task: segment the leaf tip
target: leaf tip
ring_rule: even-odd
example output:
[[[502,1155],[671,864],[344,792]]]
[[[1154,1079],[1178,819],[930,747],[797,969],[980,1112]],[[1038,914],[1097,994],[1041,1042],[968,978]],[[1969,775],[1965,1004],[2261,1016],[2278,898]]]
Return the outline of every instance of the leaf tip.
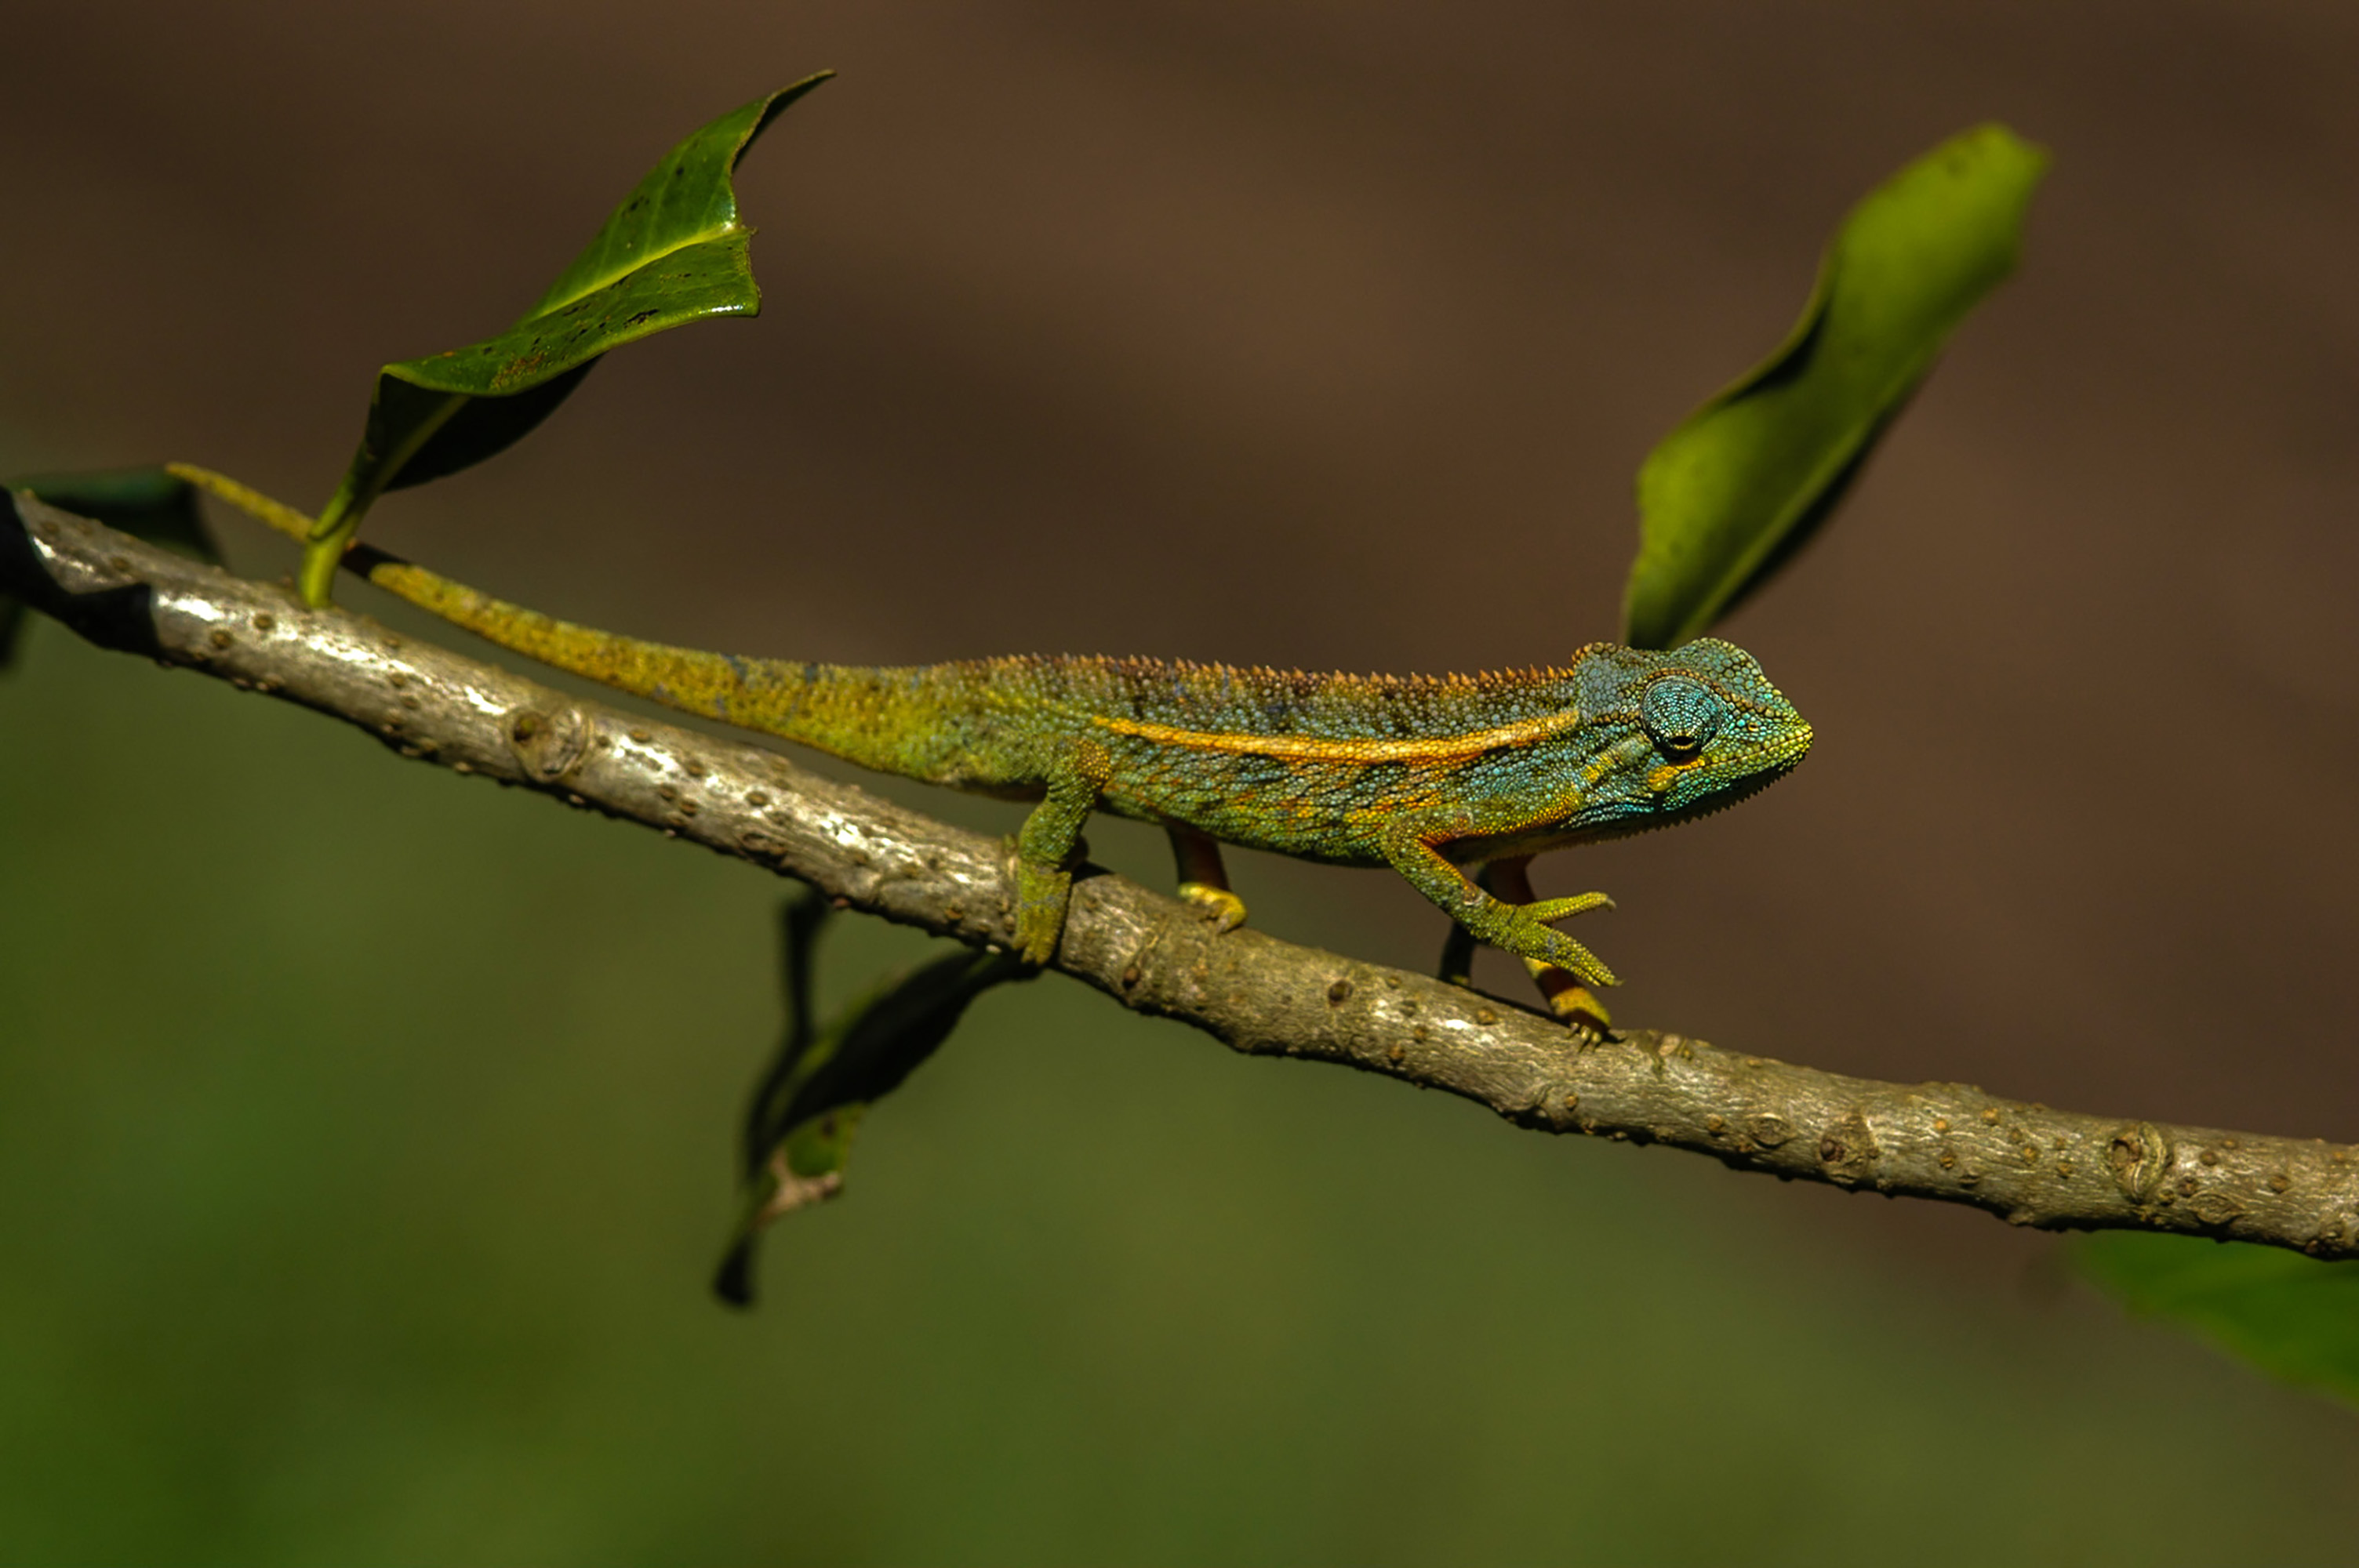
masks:
[[[731,159],[732,168],[749,146],[788,107],[838,75],[833,68],[823,68],[808,76],[776,91],[761,101],[762,109]]]

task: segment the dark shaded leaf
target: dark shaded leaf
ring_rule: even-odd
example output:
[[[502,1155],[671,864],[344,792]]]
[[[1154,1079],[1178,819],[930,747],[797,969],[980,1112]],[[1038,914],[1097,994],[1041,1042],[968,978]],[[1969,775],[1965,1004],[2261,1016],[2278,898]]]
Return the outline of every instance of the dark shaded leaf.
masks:
[[[751,230],[739,216],[731,176],[745,150],[782,111],[832,74],[823,71],[716,119],[680,143],[645,178],[516,328],[490,341],[381,368],[362,442],[341,485],[321,516],[300,575],[306,600],[325,604],[336,565],[367,510],[382,492],[442,477],[494,456],[537,427],[579,384],[600,355],[615,347],[705,316],[757,314],[760,301],[748,254]]]
[[[746,1201],[712,1287],[723,1300],[741,1306],[752,1303],[755,1249],[762,1231],[782,1214],[838,1195],[858,1124],[872,1104],[896,1088],[948,1038],[972,1000],[995,985],[1030,978],[1037,971],[1007,955],[959,950],[914,969],[889,974],[821,1027],[813,1027],[810,963],[815,941],[830,913],[824,897],[806,888],[787,901],[783,914],[788,1033],[750,1101],[740,1153]]]
[[[1904,168],[1851,211],[1823,258],[1816,288],[1790,337],[1767,361],[1696,411],[1648,456],[1637,481],[1642,544],[1625,590],[1625,641],[1636,647],[1670,648],[1703,633],[1785,563],[1840,500],[1884,430],[1924,377],[1950,332],[2017,262],[2024,211],[2048,164],[2048,154],[1995,124],[1962,133]]]
[[[2321,1261],[2277,1248],[2131,1232],[2108,1232],[2087,1237],[2078,1243],[2075,1253],[2082,1271],[2136,1314],[2172,1320],[2285,1381],[2318,1389],[2359,1404],[2359,1261]]]
[[[201,518],[194,490],[183,481],[157,466],[126,469],[32,475],[9,481],[6,489],[28,491],[49,504],[98,521],[147,541],[210,563],[220,564],[220,555]],[[21,601],[0,594],[0,670],[10,665],[27,611]]]
[[[202,519],[194,488],[162,467],[149,467],[33,475],[8,481],[9,490],[27,490],[50,505],[87,517],[180,554],[216,565],[223,559]]]

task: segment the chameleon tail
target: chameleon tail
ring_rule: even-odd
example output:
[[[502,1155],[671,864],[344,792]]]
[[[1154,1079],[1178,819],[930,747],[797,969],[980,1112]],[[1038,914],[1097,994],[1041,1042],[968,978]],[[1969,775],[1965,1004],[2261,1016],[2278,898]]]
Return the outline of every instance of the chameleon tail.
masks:
[[[467,587],[369,546],[354,545],[341,563],[373,584],[503,648],[672,708],[802,742],[881,771],[928,778],[932,759],[902,755],[895,741],[927,732],[926,715],[909,709],[930,708],[928,673],[746,658],[642,641],[561,621]],[[309,538],[313,520],[223,475],[177,462],[168,471],[299,540]]]
[[[774,711],[756,719],[746,677],[770,674],[771,665],[717,654],[637,640],[562,621],[499,599],[364,545],[355,545],[344,557],[343,565],[376,586],[499,646],[618,689],[688,711],[756,729],[777,730]]]

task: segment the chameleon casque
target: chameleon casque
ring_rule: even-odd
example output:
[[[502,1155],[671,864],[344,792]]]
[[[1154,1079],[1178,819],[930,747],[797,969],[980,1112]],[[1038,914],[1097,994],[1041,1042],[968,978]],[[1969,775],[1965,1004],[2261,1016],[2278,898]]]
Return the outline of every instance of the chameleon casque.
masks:
[[[1641,832],[1708,815],[1767,786],[1802,760],[1812,730],[1743,649],[1710,637],[1665,653],[1593,643],[1560,667],[1433,677],[1318,674],[1147,659],[1024,655],[893,668],[742,657],[649,643],[568,623],[495,599],[362,544],[343,562],[378,586],[506,649],[684,711],[802,743],[873,770],[1034,806],[1019,831],[1016,947],[1027,962],[1047,963],[1061,934],[1082,829],[1093,810],[1161,824],[1170,832],[1183,896],[1226,931],[1245,920],[1245,905],[1227,886],[1219,845],[1234,844],[1329,864],[1393,868],[1474,938],[1594,987],[1618,983],[1605,964],[1549,923],[1611,903],[1602,892],[1533,902],[1523,867],[1539,851]],[[310,520],[219,475],[175,464],[173,470],[294,534]]]

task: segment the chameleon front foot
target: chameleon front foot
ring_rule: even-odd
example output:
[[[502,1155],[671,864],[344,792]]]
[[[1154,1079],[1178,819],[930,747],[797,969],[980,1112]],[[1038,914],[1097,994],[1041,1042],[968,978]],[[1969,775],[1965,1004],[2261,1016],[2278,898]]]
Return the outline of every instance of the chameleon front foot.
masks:
[[[1027,965],[1045,966],[1053,958],[1067,917],[1072,880],[1071,871],[1060,868],[1046,868],[1026,861],[1018,861],[1018,899],[1015,920],[1015,945],[1017,957]]]
[[[1201,911],[1213,922],[1216,934],[1224,934],[1245,925],[1248,911],[1242,898],[1227,888],[1196,881],[1181,881],[1176,890],[1180,898]]]
[[[1611,969],[1582,944],[1544,923],[1593,908],[1612,906],[1603,894],[1586,894],[1574,899],[1552,900],[1524,906],[1501,905],[1475,934],[1481,939],[1534,964],[1566,970],[1583,986],[1593,988],[1610,987],[1620,983]]]
[[[1553,1015],[1585,1037],[1601,1038],[1610,1031],[1611,1015],[1581,975],[1569,968],[1528,956],[1522,961]],[[1528,877],[1528,858],[1513,858],[1489,863],[1478,876],[1478,886],[1507,901],[1527,915],[1544,922],[1597,908],[1613,908],[1613,900],[1601,892],[1549,901],[1536,900]],[[1613,979],[1607,972],[1601,982],[1610,984]]]
[[[1527,871],[1530,856],[1506,857],[1480,865],[1470,879],[1434,849],[1438,825],[1409,820],[1399,825],[1386,853],[1396,869],[1452,916],[1455,925],[1443,952],[1440,976],[1446,981],[1468,986],[1476,943],[1491,946],[1525,959],[1556,1015],[1581,1028],[1603,1028],[1607,1016],[1591,990],[1619,983],[1610,968],[1579,941],[1551,928],[1551,922],[1614,904],[1610,897],[1598,892],[1549,900],[1535,900]]]
[[[1603,1039],[1611,1032],[1611,1012],[1580,977],[1551,963],[1527,957],[1521,960],[1553,1016],[1581,1034],[1593,1039]],[[1472,968],[1478,939],[1463,926],[1453,923],[1445,942],[1438,977],[1446,983],[1473,988]]]
[[[1103,749],[1093,744],[1080,744],[1061,754],[1047,769],[1042,801],[1027,816],[1016,837],[1017,899],[1015,925],[1016,954],[1025,963],[1043,967],[1052,960],[1067,919],[1074,869],[1087,857],[1087,848],[1081,831],[1112,765]]]

